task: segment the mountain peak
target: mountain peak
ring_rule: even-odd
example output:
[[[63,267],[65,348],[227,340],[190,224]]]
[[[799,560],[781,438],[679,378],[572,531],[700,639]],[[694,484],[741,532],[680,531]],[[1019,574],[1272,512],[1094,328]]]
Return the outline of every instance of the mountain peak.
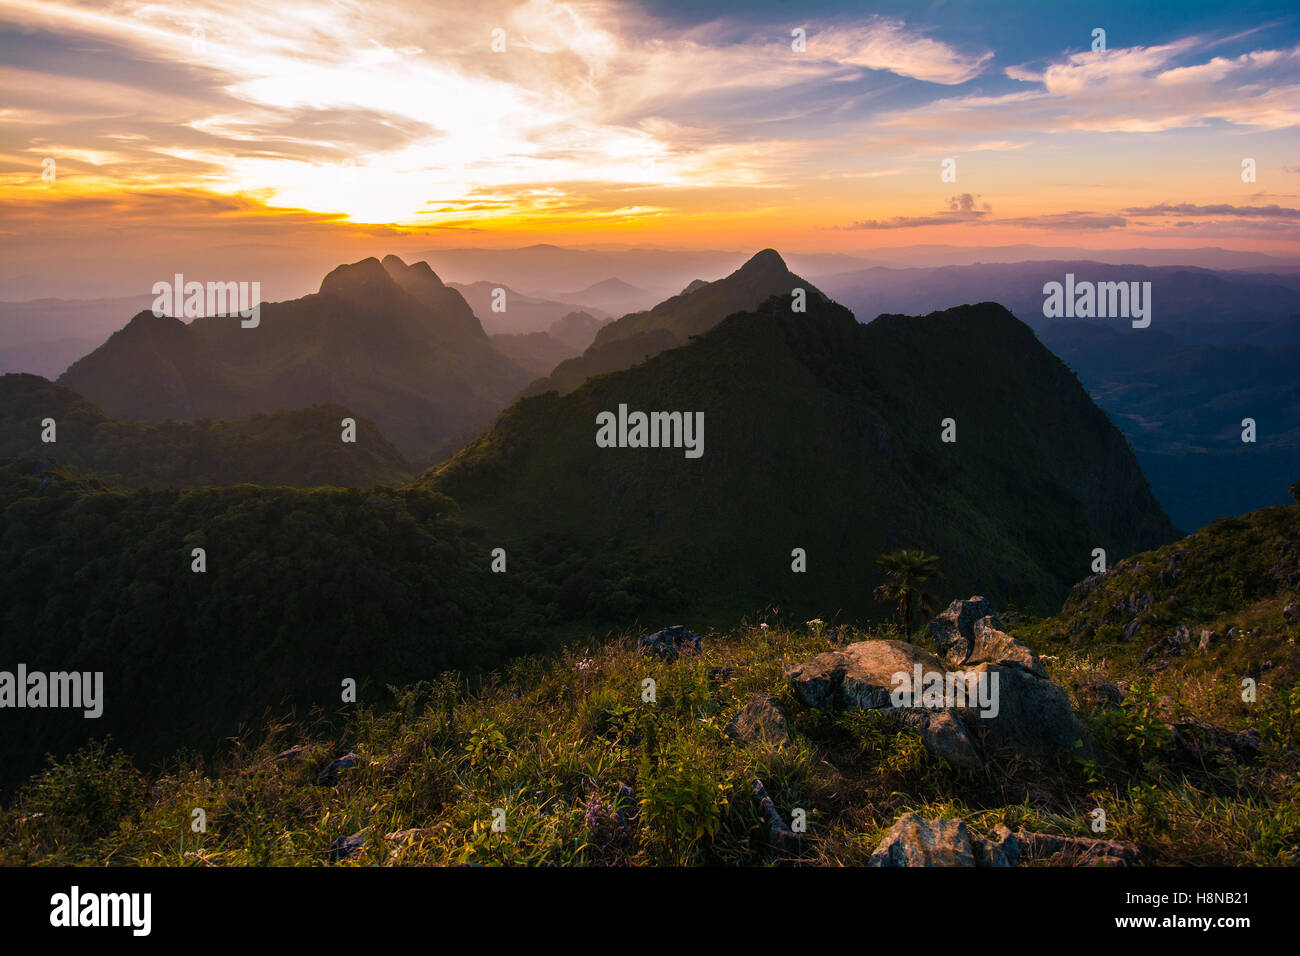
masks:
[[[775,249],[767,248],[757,253],[738,270],[738,274],[782,272],[789,272],[788,267],[779,253]]]
[[[319,290],[320,294],[332,294],[348,298],[372,294],[378,289],[392,286],[392,282],[389,273],[377,258],[369,257],[354,263],[340,265],[333,270],[323,279]]]
[[[382,261],[383,268],[392,279],[407,292],[418,297],[426,296],[444,289],[444,284],[425,260],[408,265],[400,258],[389,253]]]

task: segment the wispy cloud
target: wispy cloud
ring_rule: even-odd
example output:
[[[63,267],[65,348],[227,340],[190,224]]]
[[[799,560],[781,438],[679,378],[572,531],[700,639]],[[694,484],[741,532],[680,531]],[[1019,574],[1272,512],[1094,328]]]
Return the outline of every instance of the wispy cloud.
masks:
[[[861,220],[840,228],[851,230],[876,230],[909,228],[972,222],[979,221],[991,211],[991,207],[986,203],[980,202],[978,197],[965,193],[949,198],[946,211],[920,216],[899,216],[883,220]]]

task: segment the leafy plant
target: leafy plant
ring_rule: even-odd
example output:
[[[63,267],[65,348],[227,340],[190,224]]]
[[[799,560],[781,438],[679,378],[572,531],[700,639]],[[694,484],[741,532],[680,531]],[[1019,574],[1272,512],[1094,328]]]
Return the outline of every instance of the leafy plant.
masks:
[[[932,614],[934,597],[924,590],[924,585],[930,580],[943,577],[938,567],[940,557],[926,554],[923,550],[904,549],[879,557],[876,562],[886,573],[886,581],[874,589],[873,594],[879,600],[897,600],[897,611],[903,631],[909,634],[913,629],[913,621],[916,616]]]

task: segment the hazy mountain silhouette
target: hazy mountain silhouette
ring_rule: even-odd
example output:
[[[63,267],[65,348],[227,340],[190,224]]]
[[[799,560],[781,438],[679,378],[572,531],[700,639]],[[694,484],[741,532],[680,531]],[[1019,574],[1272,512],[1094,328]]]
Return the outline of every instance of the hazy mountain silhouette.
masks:
[[[1217,271],[1179,266],[1150,266],[1075,259],[920,268],[871,268],[819,278],[822,290],[850,308],[865,323],[881,313],[917,314],[978,301],[998,301],[1035,329],[1055,320],[1043,318],[1044,284],[1050,281],[1062,282],[1069,272],[1079,281],[1151,282],[1152,305],[1151,326],[1135,330],[1125,319],[1081,319],[1077,321],[1141,335],[1156,331],[1171,334],[1185,342],[1262,345],[1300,343],[1300,276]]]
[[[647,311],[628,314],[600,328],[591,346],[579,357],[560,363],[547,378],[530,384],[524,394],[537,394],[552,390],[567,393],[592,376],[630,367],[650,356],[685,343],[690,337],[703,333],[732,313],[751,310],[771,296],[789,293],[793,288],[802,287],[810,299],[822,296],[814,286],[790,271],[776,250],[765,249],[755,255],[739,269],[724,278],[708,283],[692,283],[687,290],[660,303]]]
[[[466,284],[450,283],[468,302],[488,334],[525,334],[549,330],[552,325],[577,309],[580,304],[576,301],[558,301],[524,294],[501,282],[495,281],[479,281]],[[609,313],[593,308],[597,321],[608,318]],[[494,302],[503,302],[506,311],[493,311]]]
[[[324,277],[319,292],[293,301],[262,304],[259,327],[242,328],[240,316],[208,316],[189,323],[143,311],[99,348],[72,365],[58,381],[96,403],[112,418],[158,422],[164,419],[231,418],[333,401],[375,421],[408,457],[422,456],[454,436],[484,425],[530,377],[525,370],[493,348],[468,304],[423,262],[407,265],[393,255],[340,266]]]
[[[557,294],[557,298],[576,303],[588,309],[593,309],[614,315],[620,315],[644,308],[657,300],[659,296],[643,288],[638,287],[614,277],[590,285],[578,291]]]
[[[568,313],[553,323],[547,330],[552,337],[570,346],[577,352],[584,350],[592,343],[596,334],[604,323],[597,317],[585,311],[574,311]]]
[[[518,334],[496,334],[489,336],[492,345],[521,367],[534,374],[545,375],[560,362],[579,354],[579,349],[557,339],[547,332],[534,332]]]

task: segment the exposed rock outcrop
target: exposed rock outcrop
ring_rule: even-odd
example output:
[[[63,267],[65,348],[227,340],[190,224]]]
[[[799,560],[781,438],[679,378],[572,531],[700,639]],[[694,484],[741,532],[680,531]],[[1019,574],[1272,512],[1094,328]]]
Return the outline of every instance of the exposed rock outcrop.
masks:
[[[960,767],[983,768],[986,749],[1013,749],[1030,757],[1044,757],[1089,743],[1063,689],[1048,679],[1041,663],[1032,652],[997,628],[990,612],[971,620],[973,614],[992,610],[980,598],[950,606],[942,623],[931,631],[953,655],[963,651],[968,658],[956,668],[923,649],[901,641],[865,641],[823,653],[787,671],[796,697],[804,704],[823,711],[862,710],[888,715],[918,729],[926,749]],[[922,683],[911,693],[919,675]]]

